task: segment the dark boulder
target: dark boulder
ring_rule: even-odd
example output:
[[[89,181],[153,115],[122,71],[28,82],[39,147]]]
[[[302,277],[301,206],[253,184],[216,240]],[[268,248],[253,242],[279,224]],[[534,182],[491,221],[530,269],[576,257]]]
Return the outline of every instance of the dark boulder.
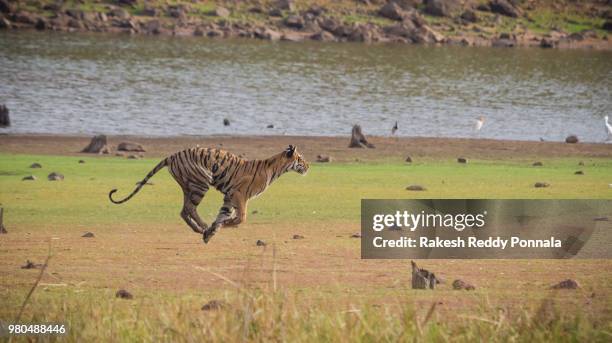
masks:
[[[335,38],[333,34],[327,31],[321,30],[323,31],[321,31],[310,36],[311,39],[316,41],[329,42],[335,41]]]
[[[54,172],[53,172],[48,175],[48,180],[51,181],[60,181],[64,180],[64,175]]]
[[[475,23],[476,22],[479,20],[477,15],[476,12],[470,9],[466,9],[461,15],[460,18],[467,22]]]
[[[602,29],[606,31],[612,31],[612,20],[606,20],[602,25]]]
[[[492,0],[489,5],[490,5],[491,12],[496,13],[507,16],[516,18],[520,16],[521,14],[520,10],[513,5],[509,2],[505,0]]]
[[[133,295],[129,292],[127,290],[121,289],[117,291],[115,295],[117,298],[126,299],[133,299]]]
[[[120,151],[140,152],[144,152],[146,151],[143,146],[137,143],[131,142],[123,142],[118,145],[117,150]]]
[[[285,26],[292,28],[299,29],[303,29],[305,25],[305,20],[301,17],[296,15],[292,15],[292,16],[287,17],[284,21]]]
[[[102,153],[103,150],[108,149],[107,142],[107,137],[104,135],[97,135],[92,138],[90,142],[81,152],[86,153]]]
[[[398,5],[397,3],[393,2],[388,2],[379,9],[379,15],[386,18],[393,20],[401,21],[406,15],[406,13],[403,8]]]
[[[427,0],[425,7],[425,13],[429,14],[434,16],[447,17],[451,16],[453,11],[457,10],[459,6],[458,0]]]
[[[579,140],[577,136],[575,135],[571,135],[567,137],[566,136],[565,142],[569,144],[575,144],[579,142]]]

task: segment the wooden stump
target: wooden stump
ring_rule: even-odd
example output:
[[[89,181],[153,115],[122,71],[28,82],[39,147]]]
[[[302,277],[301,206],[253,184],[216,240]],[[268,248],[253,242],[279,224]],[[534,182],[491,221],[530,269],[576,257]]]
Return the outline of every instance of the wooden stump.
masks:
[[[3,224],[3,208],[0,208],[0,234],[6,234],[7,232],[7,231]]]
[[[107,137],[104,135],[97,135],[93,137],[88,146],[83,149],[82,152],[87,153],[102,153],[106,150],[107,152],[109,149],[107,146]]]
[[[415,262],[411,260],[412,270],[412,289],[434,289],[436,284],[440,281],[436,278],[435,274],[423,269],[418,268]]]
[[[365,147],[370,148],[375,148],[375,146],[369,142],[365,136],[362,132],[360,125],[354,125],[352,129],[351,138],[351,140],[349,146],[351,148],[361,148]]]
[[[6,105],[0,104],[0,127],[6,127],[10,126],[9,109],[5,106]]]

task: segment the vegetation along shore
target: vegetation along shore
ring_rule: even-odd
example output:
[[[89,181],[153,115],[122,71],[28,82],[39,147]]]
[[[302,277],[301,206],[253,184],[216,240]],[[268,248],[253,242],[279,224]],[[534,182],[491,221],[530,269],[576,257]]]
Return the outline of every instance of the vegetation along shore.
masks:
[[[225,38],[240,37],[266,40],[352,42],[384,42],[506,47],[537,46],[544,48],[592,48],[609,50],[611,46],[608,36],[612,26],[612,2],[605,0],[570,1],[534,0],[306,0],[302,1],[280,0],[207,1],[111,0],[0,0],[0,29],[23,29],[51,31],[120,33],[154,35],[197,36],[212,38]]]

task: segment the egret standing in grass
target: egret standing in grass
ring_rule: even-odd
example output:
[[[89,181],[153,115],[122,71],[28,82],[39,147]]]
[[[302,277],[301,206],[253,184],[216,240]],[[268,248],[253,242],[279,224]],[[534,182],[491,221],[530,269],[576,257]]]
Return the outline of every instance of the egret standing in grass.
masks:
[[[475,132],[478,133],[479,133],[482,128],[484,124],[485,118],[482,116],[480,116],[476,121],[474,127]]]
[[[398,122],[396,121],[393,127],[392,126],[391,134],[394,135],[395,135],[395,134],[398,129]]]
[[[604,118],[605,123],[607,131],[607,141],[612,141],[612,126],[609,122],[608,120],[609,120],[608,116],[606,115]]]

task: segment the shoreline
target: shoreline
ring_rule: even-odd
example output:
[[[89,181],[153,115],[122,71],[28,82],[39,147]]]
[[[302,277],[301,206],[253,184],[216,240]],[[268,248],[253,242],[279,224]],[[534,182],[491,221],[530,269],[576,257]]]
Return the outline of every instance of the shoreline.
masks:
[[[112,151],[107,155],[90,154],[80,152],[90,141],[92,136],[79,135],[19,134],[0,135],[0,153],[54,155],[81,156],[115,156],[117,145],[122,142],[135,142],[143,145],[145,150],[142,157],[162,157],[187,148],[197,146],[221,148],[248,159],[268,157],[285,149],[289,144],[296,145],[308,161],[315,162],[318,155],[331,156],[332,162],[362,162],[388,160],[404,161],[409,155],[415,164],[420,160],[437,159],[455,159],[462,157],[467,159],[529,161],[535,158],[545,159],[566,157],[577,158],[612,158],[612,150],[610,144],[600,143],[576,143],[502,140],[462,138],[408,137],[390,137],[368,136],[368,140],[374,144],[376,148],[348,148],[350,136],[279,136],[227,135],[154,137],[123,135],[107,135],[108,145]],[[135,153],[120,152],[124,157]]]
[[[430,6],[426,0],[413,7],[402,1],[350,3],[342,0],[322,6],[312,1],[262,1],[255,4],[226,2],[221,1],[214,5],[180,1],[171,5],[150,1],[143,5],[135,1],[113,2],[93,2],[85,0],[80,4],[61,4],[40,2],[34,5],[27,5],[21,1],[0,0],[0,29],[21,31],[30,30],[57,32],[82,32],[162,36],[190,36],[212,39],[238,38],[298,42],[306,41],[380,43],[490,47],[535,47],[546,48],[612,50],[612,41],[608,39],[612,24],[611,12],[595,1],[577,5],[569,1],[561,1],[552,7],[542,4],[514,5],[504,0],[495,0],[482,4],[468,3],[459,5],[454,1],[439,1],[441,8]],[[555,16],[553,21],[543,19],[552,11]],[[508,5],[500,9],[494,5],[502,1]]]

